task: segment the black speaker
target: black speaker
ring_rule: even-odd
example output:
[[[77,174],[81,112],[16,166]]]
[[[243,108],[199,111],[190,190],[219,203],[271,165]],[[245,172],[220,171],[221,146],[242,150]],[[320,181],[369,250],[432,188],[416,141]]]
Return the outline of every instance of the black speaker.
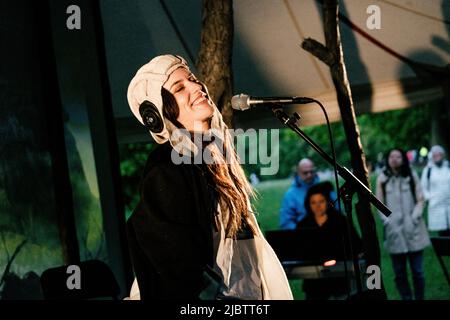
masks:
[[[163,120],[160,115],[158,110],[154,104],[147,100],[142,102],[139,108],[139,111],[144,123],[145,127],[150,131],[154,133],[159,133],[162,131],[164,127]]]

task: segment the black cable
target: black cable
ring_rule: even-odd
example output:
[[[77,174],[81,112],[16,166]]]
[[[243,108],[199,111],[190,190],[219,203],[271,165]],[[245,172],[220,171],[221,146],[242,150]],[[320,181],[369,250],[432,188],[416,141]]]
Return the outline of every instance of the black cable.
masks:
[[[355,192],[355,188],[363,194],[367,194],[372,197],[376,206],[382,208],[379,210],[386,210],[387,216],[391,213],[381,202],[377,203],[374,199],[377,199],[366,186],[347,169],[339,165],[336,160],[333,137],[331,131],[328,116],[322,104],[318,101],[310,98],[300,97],[296,97],[296,101],[304,101],[301,103],[305,104],[315,102],[321,107],[327,121],[334,159],[329,155],[300,129],[296,123],[301,117],[296,113],[289,117],[283,110],[282,106],[277,104],[271,106],[272,111],[277,118],[296,133],[304,140],[321,156],[329,163],[334,165],[335,173],[335,180],[338,182],[336,175],[336,171],[344,178],[345,182],[341,188],[337,190],[338,199],[341,199],[340,191],[344,192],[344,201],[345,207],[350,219],[346,222],[348,232],[343,234],[346,235],[351,234],[351,226],[349,222],[352,222],[352,205],[351,201],[352,197]],[[352,238],[350,235],[349,240],[349,248],[351,253],[354,269],[358,294],[362,294],[362,285],[360,273],[359,261],[358,257],[352,254]],[[344,244],[344,252],[345,258],[348,256]],[[348,272],[346,268],[346,278],[348,281]],[[347,266],[344,262],[344,267],[347,268]],[[339,209],[340,211],[341,209],[339,201]]]
[[[193,65],[195,65],[195,59],[186,41],[182,35],[169,9],[163,0],[160,0],[160,3],[170,22],[173,27],[175,32],[181,43]]]
[[[328,115],[325,108],[319,100],[312,99],[313,102],[320,106],[326,120],[328,132],[329,135],[334,169],[334,175],[336,187],[338,207],[339,214],[342,214],[341,201],[340,190],[339,185],[337,165],[335,148],[333,136],[329,119]],[[349,300],[351,292],[347,265],[347,261],[348,257],[346,248],[344,240],[344,259],[345,257],[344,264],[345,276],[347,283],[347,297]],[[347,220],[347,234],[349,242],[350,250],[350,257],[353,257],[352,246],[351,241],[350,223],[349,219],[345,219]]]

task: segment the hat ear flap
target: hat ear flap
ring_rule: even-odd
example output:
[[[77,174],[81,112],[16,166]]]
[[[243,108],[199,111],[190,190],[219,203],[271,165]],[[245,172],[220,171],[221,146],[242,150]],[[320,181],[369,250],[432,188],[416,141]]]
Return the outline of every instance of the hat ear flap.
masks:
[[[164,127],[164,124],[160,114],[157,108],[154,104],[147,100],[145,100],[140,104],[139,108],[139,112],[142,118],[144,124],[147,129],[151,132],[156,134],[161,133]]]

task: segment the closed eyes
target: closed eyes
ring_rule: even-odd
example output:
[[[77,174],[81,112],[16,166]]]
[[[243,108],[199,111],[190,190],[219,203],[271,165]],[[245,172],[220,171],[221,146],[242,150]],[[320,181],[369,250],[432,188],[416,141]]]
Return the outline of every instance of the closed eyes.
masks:
[[[180,83],[184,82],[182,81],[184,80],[178,80],[171,86],[177,85],[179,85],[174,88],[173,92],[176,93],[180,92],[186,87]],[[196,83],[200,83],[200,82],[192,73],[187,79],[188,81]]]

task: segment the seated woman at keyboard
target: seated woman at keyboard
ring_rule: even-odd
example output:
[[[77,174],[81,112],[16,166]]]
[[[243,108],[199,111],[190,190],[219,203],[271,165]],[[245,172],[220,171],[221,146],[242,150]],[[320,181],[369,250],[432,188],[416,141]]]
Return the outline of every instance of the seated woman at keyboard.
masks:
[[[314,248],[315,254],[318,260],[324,261],[331,260],[351,260],[349,239],[347,230],[347,221],[346,217],[335,210],[329,196],[333,186],[328,182],[324,182],[313,186],[309,189],[305,199],[306,216],[298,223],[297,228],[301,230],[311,229],[317,232],[316,243],[311,244]],[[307,300],[324,300],[345,295],[347,292],[347,285],[348,281],[344,278],[326,278],[324,279],[305,279],[303,283],[303,288]],[[353,254],[358,255],[361,251],[361,241],[353,225],[350,225],[351,242]],[[351,262],[348,267],[351,268]]]

